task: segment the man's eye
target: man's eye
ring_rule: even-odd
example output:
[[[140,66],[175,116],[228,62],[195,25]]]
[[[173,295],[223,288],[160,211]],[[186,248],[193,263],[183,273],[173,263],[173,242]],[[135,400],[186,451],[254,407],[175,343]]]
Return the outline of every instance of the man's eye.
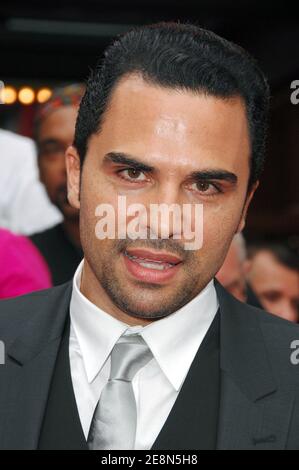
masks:
[[[264,295],[265,300],[269,301],[270,302],[277,302],[280,298],[281,296],[279,292],[272,291],[270,292],[265,292]]]
[[[64,155],[65,149],[67,149],[63,146],[55,143],[51,144],[49,144],[41,145],[39,149],[39,154],[48,157],[56,157],[60,155]]]
[[[206,181],[199,181],[195,183],[194,182],[191,186],[191,189],[204,194],[207,195],[215,195],[221,192],[220,187],[219,189],[216,185]]]
[[[130,169],[125,169],[118,172],[119,175],[124,179],[130,181],[134,180],[137,181],[145,181],[146,179],[145,175],[144,174],[141,170],[139,170],[132,168],[128,168]]]

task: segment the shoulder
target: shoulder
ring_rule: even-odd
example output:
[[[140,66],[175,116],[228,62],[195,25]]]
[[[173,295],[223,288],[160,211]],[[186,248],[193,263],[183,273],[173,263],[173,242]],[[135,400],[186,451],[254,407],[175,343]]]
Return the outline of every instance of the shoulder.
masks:
[[[22,168],[29,166],[31,166],[36,159],[36,154],[35,145],[32,139],[24,136],[19,135],[7,130],[0,129],[0,136],[1,148],[5,150],[1,156],[5,159],[5,163],[11,163],[21,165]]]
[[[256,356],[256,360],[259,360],[257,353],[262,349],[266,350],[266,355],[269,366],[278,383],[299,386],[299,324],[291,322],[256,307],[241,302],[231,296],[231,305],[235,313],[234,320],[237,324],[237,329],[247,347],[252,349],[248,352],[253,356]]]
[[[294,332],[299,331],[299,324],[291,322],[269,312],[265,311],[265,310],[240,301],[231,294],[215,279],[215,286],[220,305],[224,309],[230,312],[234,320],[239,322],[246,327],[252,328],[254,325],[258,325],[265,331],[280,328],[287,329]]]
[[[287,374],[290,371],[295,372],[294,366],[299,362],[294,360],[296,354],[299,359],[299,324],[291,322],[287,320],[257,308],[251,307],[257,317],[270,358],[272,363],[272,367],[276,369],[278,368],[282,370]],[[296,368],[296,373],[299,379],[299,368]]]
[[[28,253],[27,252],[31,254],[32,252],[36,253],[36,250],[33,244],[31,243],[29,238],[23,235],[14,233],[7,229],[0,228],[0,249],[2,253],[3,251],[3,256],[8,253],[15,254],[19,252],[19,251],[23,253]]]
[[[40,268],[42,264],[42,259],[38,251],[29,238],[23,235],[16,234],[6,229],[0,228],[0,254],[2,267],[4,270],[0,275],[1,280],[5,273],[9,273],[11,272],[16,274],[21,270],[29,273],[33,269],[32,265]]]
[[[289,331],[292,333],[298,334],[299,330],[299,324],[291,322],[285,319],[264,310],[260,308],[249,305],[250,304],[243,303],[235,299],[235,301],[238,305],[240,313],[243,317],[245,321],[250,321],[251,318],[254,318],[257,323],[258,323],[265,334],[276,331]]]
[[[53,321],[57,311],[69,304],[72,288],[72,281],[67,281],[69,282],[53,287],[33,292],[29,294],[22,295],[12,298],[0,300],[0,325],[1,339],[3,339],[3,335],[7,336],[14,335],[25,324],[38,318],[42,321],[47,316],[53,316]]]

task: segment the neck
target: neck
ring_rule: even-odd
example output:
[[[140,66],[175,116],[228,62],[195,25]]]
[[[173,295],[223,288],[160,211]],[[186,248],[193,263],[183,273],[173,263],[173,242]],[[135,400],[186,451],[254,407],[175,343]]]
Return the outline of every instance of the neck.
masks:
[[[130,326],[134,326],[139,325],[144,326],[150,323],[155,320],[148,320],[140,318],[135,318],[127,314],[121,310],[113,303],[104,290],[100,284],[85,258],[84,259],[81,280],[80,290],[83,295],[91,302],[98,307],[118,320]]]

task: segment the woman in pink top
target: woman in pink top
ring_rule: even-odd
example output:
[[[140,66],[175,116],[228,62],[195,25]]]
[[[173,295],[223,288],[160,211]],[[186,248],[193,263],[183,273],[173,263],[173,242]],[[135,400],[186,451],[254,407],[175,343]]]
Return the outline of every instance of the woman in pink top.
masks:
[[[15,234],[5,229],[0,229],[0,298],[4,298],[13,297],[34,291],[51,287],[52,286],[51,277],[47,266],[45,262],[38,251],[28,238],[24,236]]]

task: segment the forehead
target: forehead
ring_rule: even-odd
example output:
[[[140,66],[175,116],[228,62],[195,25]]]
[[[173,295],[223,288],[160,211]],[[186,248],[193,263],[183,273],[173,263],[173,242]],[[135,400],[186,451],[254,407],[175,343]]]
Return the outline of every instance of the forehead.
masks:
[[[253,264],[252,266],[254,278],[256,282],[261,282],[261,286],[272,288],[284,288],[289,291],[295,291],[299,296],[299,273],[294,270],[289,268],[278,261],[271,252],[264,250],[256,254],[253,260]]]
[[[42,120],[39,129],[39,138],[54,137],[60,140],[68,139],[73,137],[78,109],[76,106],[63,106],[53,111],[47,116]]]
[[[245,106],[241,97],[235,97],[224,99],[201,93],[162,87],[146,82],[138,75],[130,75],[121,79],[112,93],[109,105],[105,115],[100,134],[103,143],[108,142],[119,150],[126,151],[125,147],[132,153],[144,156],[150,154],[151,161],[161,162],[161,156],[181,164],[186,163],[186,159],[194,158],[201,155],[216,160],[214,164],[220,164],[223,159],[227,161],[229,167],[236,170],[238,163],[247,166],[250,150],[246,112]]]

